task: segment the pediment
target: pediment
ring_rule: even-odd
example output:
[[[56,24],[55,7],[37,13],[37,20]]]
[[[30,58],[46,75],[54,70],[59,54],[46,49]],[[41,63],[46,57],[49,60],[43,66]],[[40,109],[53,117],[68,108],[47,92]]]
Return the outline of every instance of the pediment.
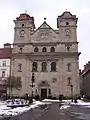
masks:
[[[44,20],[44,23],[37,29],[33,35],[33,41],[42,42],[49,42],[56,41],[56,40],[58,36],[58,34],[54,31],[56,30],[52,29]]]
[[[53,29],[45,22],[37,29],[48,29],[46,28],[51,29]]]
[[[48,82],[46,81],[41,81],[39,84],[40,87],[46,87],[50,86]]]

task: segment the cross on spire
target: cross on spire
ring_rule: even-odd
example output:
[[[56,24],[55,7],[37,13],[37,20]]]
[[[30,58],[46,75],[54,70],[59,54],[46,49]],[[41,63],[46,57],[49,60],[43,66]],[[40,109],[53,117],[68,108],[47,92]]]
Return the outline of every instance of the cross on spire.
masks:
[[[27,10],[25,10],[25,13],[27,13]]]

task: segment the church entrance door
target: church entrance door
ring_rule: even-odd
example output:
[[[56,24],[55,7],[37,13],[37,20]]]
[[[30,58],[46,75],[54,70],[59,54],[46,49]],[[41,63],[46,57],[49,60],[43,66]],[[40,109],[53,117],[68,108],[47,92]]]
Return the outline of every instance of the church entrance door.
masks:
[[[43,99],[47,98],[47,89],[45,88],[41,88],[41,98]]]

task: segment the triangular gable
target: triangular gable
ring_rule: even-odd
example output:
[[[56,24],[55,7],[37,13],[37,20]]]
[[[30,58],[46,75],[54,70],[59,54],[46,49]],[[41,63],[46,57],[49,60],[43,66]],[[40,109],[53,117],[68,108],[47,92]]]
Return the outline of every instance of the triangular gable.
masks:
[[[34,41],[41,42],[53,42],[51,41],[56,42],[57,41],[58,33],[47,24],[45,20],[42,25],[34,32],[32,38],[32,42],[36,42]]]
[[[40,29],[52,29],[57,35],[56,31],[54,31],[54,29],[49,26],[46,22],[45,20],[41,26],[37,28],[35,32],[39,30]]]
[[[48,29],[46,28],[51,29],[53,29],[45,22],[38,28],[41,29],[46,29],[44,28]]]

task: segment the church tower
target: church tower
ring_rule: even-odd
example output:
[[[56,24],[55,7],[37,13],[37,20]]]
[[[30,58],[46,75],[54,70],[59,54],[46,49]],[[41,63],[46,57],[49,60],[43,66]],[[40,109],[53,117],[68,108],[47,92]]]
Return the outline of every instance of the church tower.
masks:
[[[15,19],[17,20],[14,20],[15,26],[14,30],[15,28],[14,35],[14,43],[29,43],[30,41],[30,37],[33,32],[34,32],[35,26],[34,21],[34,17],[32,17],[26,13],[21,13],[23,14],[19,14],[21,15]]]
[[[58,16],[57,21],[57,26],[59,29],[60,36],[62,40],[62,42],[77,42],[77,34],[76,30],[77,26],[77,22],[78,18],[76,18],[76,15],[72,15],[70,12],[66,11],[60,16]]]

